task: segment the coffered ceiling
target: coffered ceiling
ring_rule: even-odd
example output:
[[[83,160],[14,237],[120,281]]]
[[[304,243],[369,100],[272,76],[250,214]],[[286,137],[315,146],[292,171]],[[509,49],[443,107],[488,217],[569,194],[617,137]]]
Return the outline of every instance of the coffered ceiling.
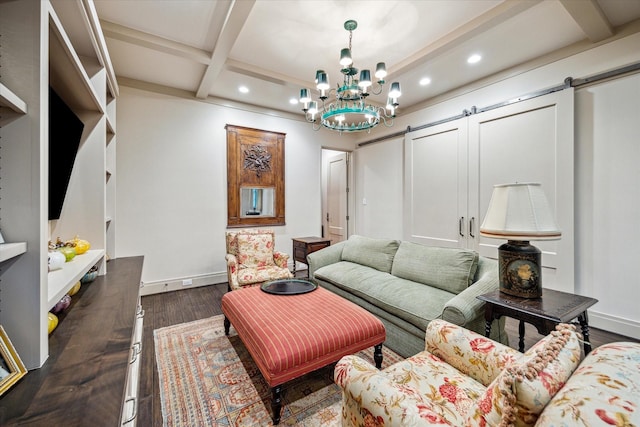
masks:
[[[388,81],[400,81],[402,86],[401,111],[416,108],[434,97],[470,83],[505,73],[542,57],[549,61],[579,49],[584,49],[625,32],[640,31],[640,0],[431,0],[413,1],[281,0],[94,0],[118,80],[126,84],[145,84],[182,90],[197,98],[213,97],[221,102],[234,101],[302,115],[301,106],[290,103],[304,86],[312,89],[316,69],[326,69],[333,87],[342,80],[338,61],[340,50],[348,45],[349,34],[342,26],[347,19],[355,19],[359,26],[353,33],[352,50],[355,67],[375,69],[376,62],[385,61],[389,72]],[[466,60],[473,54],[481,55],[481,61],[470,65]],[[386,91],[378,97],[371,97],[375,102],[384,103]],[[431,83],[420,85],[421,79],[429,79]],[[248,89],[247,94],[239,91],[241,85]]]

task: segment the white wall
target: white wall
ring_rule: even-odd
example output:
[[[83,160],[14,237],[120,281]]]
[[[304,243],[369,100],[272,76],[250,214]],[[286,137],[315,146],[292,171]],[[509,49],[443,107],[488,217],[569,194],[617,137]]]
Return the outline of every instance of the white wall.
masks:
[[[181,279],[192,278],[194,285],[226,281],[225,236],[227,221],[226,135],[225,125],[230,124],[286,133],[285,150],[285,192],[286,226],[273,227],[276,233],[276,249],[291,254],[293,236],[319,235],[321,222],[321,146],[351,149],[350,140],[324,130],[315,132],[304,122],[214,105],[210,103],[155,93],[123,86],[118,100],[117,197],[117,219],[116,257],[144,255],[143,282],[147,288],[143,293],[181,288]]]
[[[640,339],[640,314],[636,302],[640,297],[640,281],[635,273],[633,262],[639,258],[640,219],[640,174],[637,166],[640,162],[638,139],[640,132],[640,110],[637,106],[640,77],[636,76],[625,83],[620,79],[608,84],[621,86],[605,91],[597,88],[603,85],[577,91],[575,119],[576,132],[575,139],[575,252],[576,292],[600,300],[589,312],[591,325]],[[472,86],[460,89],[455,96],[408,114],[399,113],[395,126],[388,133],[401,131],[408,126],[418,126],[460,114],[473,106],[486,107],[532,92],[560,85],[566,77],[582,78],[640,61],[640,33],[629,36],[528,71],[519,71],[492,84]],[[402,223],[402,210],[389,210],[383,220],[378,210],[364,209],[361,203],[363,196],[369,199],[372,186],[378,194],[395,195],[403,172],[391,159],[402,154],[403,146],[390,140],[361,147],[355,151],[356,161],[358,230],[360,234],[378,235],[390,225]],[[383,179],[362,169],[389,164]],[[367,141],[371,136],[361,135],[358,142]],[[390,203],[402,204],[392,197]]]
[[[397,138],[381,142],[367,145],[355,151],[354,155],[355,191],[355,205],[353,210],[356,220],[355,234],[363,235],[375,238],[385,238],[402,239],[403,185],[403,138]]]
[[[640,282],[636,267],[640,254],[638,247],[640,239],[640,147],[638,140],[640,133],[640,110],[637,105],[640,94],[640,73],[580,89],[576,93],[577,121],[576,125],[577,165],[578,196],[576,200],[576,226],[581,232],[576,233],[577,245],[576,258],[580,261],[576,267],[576,278],[582,293],[592,296],[600,301],[591,314],[591,322],[600,324],[606,329],[615,329],[626,335],[640,337],[637,331],[639,318]]]

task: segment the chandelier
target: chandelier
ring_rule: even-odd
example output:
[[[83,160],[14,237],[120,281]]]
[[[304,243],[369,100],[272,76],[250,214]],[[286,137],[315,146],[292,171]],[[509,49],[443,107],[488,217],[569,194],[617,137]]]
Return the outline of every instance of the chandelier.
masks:
[[[369,131],[381,122],[388,127],[392,126],[401,91],[399,82],[393,82],[390,87],[386,107],[376,106],[366,103],[367,96],[371,94],[378,95],[382,92],[387,73],[385,63],[381,62],[377,64],[375,75],[377,79],[377,87],[373,88],[370,69],[362,69],[357,79],[358,69],[354,67],[351,54],[353,30],[357,29],[357,21],[349,20],[344,23],[344,27],[349,33],[349,47],[341,50],[340,63],[343,68],[339,71],[344,75],[342,85],[338,84],[335,89],[330,89],[328,74],[323,70],[317,70],[315,79],[316,87],[319,92],[319,102],[312,100],[309,89],[304,88],[300,90],[300,101],[304,106],[303,110],[307,121],[313,123],[313,129],[317,131],[323,126],[331,130],[342,132],[350,132]],[[335,100],[327,102],[329,95],[335,90]]]

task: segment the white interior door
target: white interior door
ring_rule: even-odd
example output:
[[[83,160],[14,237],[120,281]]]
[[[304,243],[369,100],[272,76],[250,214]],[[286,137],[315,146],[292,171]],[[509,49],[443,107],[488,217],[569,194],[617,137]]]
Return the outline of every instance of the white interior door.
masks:
[[[348,165],[348,153],[342,153],[327,160],[327,236],[331,241],[331,245],[347,239],[348,235]]]

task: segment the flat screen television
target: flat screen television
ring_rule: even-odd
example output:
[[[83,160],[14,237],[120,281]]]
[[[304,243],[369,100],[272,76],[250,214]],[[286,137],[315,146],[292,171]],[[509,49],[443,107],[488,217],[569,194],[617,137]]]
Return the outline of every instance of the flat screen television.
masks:
[[[65,198],[68,186],[83,132],[84,124],[50,86],[49,94],[49,193],[48,216],[49,220],[59,219]]]

